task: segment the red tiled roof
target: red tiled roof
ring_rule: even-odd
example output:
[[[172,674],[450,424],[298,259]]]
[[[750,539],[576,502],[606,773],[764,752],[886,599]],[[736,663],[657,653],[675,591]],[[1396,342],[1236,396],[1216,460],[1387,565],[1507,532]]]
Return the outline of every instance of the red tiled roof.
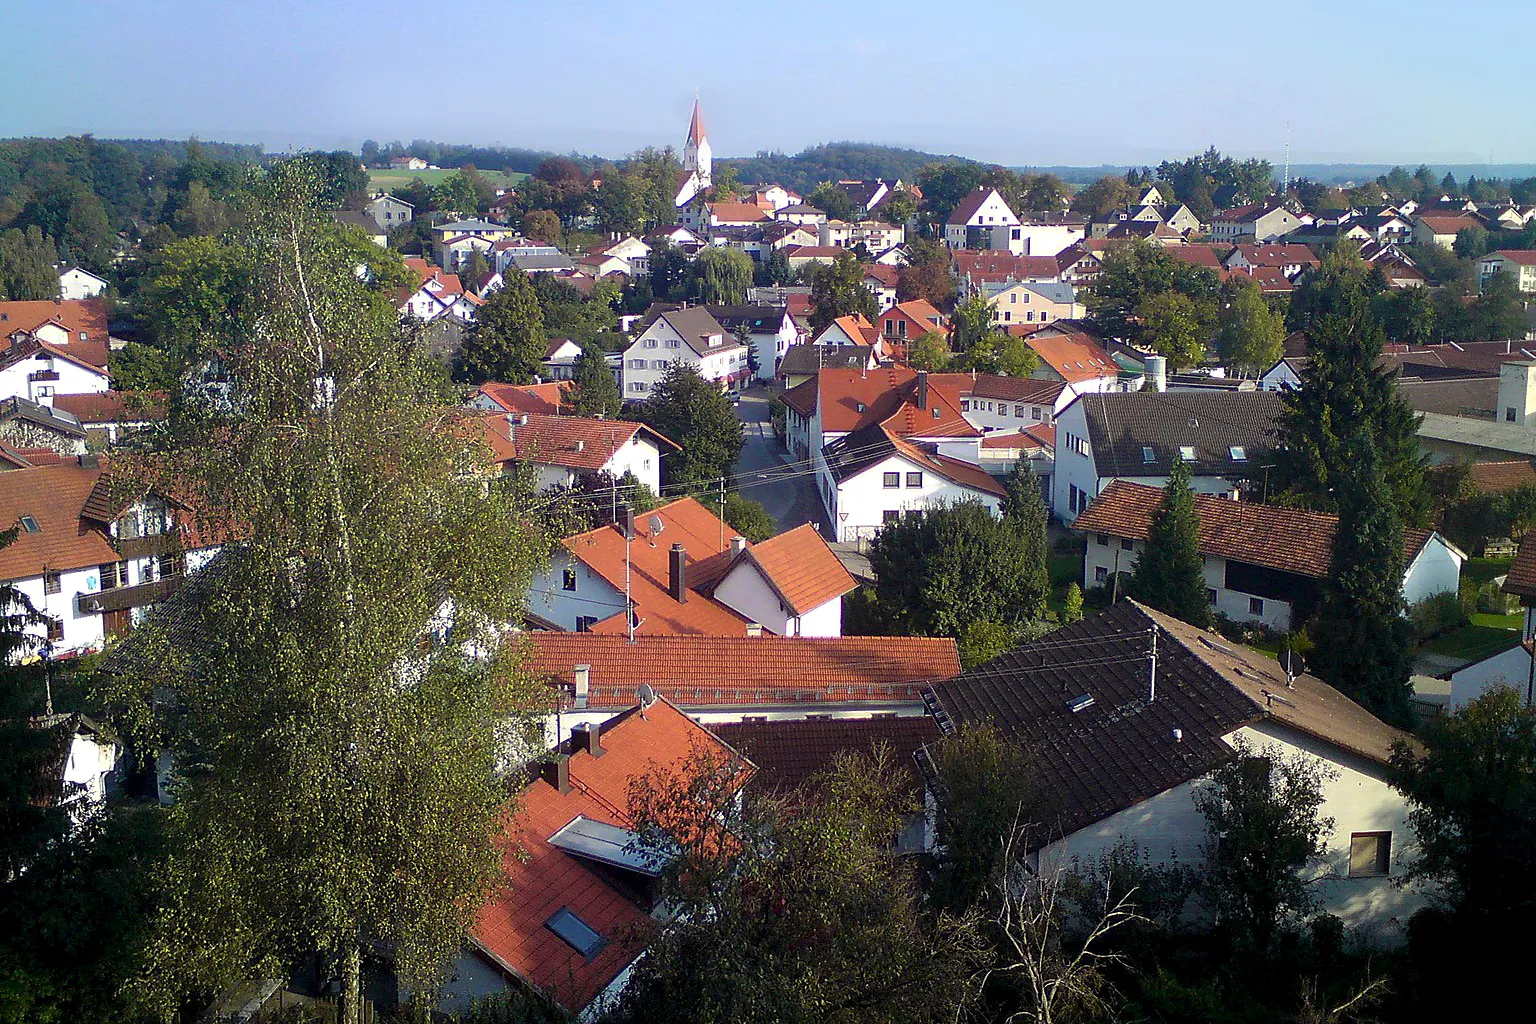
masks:
[[[0,550],[0,580],[20,580],[42,575],[45,570],[68,570],[115,562],[120,558],[100,526],[83,519],[82,510],[103,474],[100,468],[85,468],[74,461],[16,469],[0,474],[0,523],[9,528],[28,515],[40,526],[36,533],[18,529],[16,541]]]
[[[68,355],[98,369],[105,370],[108,364],[109,340],[107,307],[104,298],[79,300],[22,300],[0,301],[0,338],[18,331],[32,332],[50,321],[56,321],[70,333],[71,339],[67,345],[49,346],[54,350]],[[83,331],[87,337],[83,342],[78,337]]]
[[[1524,538],[1509,569],[1502,589],[1505,593],[1530,598],[1536,598],[1536,531],[1532,531]]]
[[[1024,450],[1038,448],[1055,449],[1055,429],[1054,425],[1036,424],[1029,427],[1007,432],[992,432],[982,438],[981,447],[988,449],[1011,450]]]
[[[814,381],[804,382],[818,390],[823,432],[848,433],[875,422],[887,423],[896,434],[929,437],[949,436],[974,437],[981,433],[959,413],[959,392],[956,386],[947,386],[930,378],[930,409],[938,408],[940,418],[934,418],[931,411],[916,409],[915,402],[917,372],[907,367],[892,365],[870,371],[848,368],[823,369]]]
[[[954,208],[948,218],[946,223],[960,225],[966,224],[979,210],[984,203],[994,194],[996,190],[985,186],[979,186],[961,200],[959,204]]]
[[[1192,243],[1187,245],[1169,247],[1166,251],[1174,257],[1187,263],[1219,271],[1222,267],[1220,258],[1216,254],[1217,249],[1227,250],[1227,246],[1218,246],[1206,244]]]
[[[1117,377],[1120,369],[1100,343],[1088,334],[1077,332],[1065,335],[1043,335],[1043,331],[1027,336],[1027,343],[1042,361],[1070,384],[1105,377]]]
[[[598,733],[604,752],[599,758],[580,750],[569,755],[570,791],[565,793],[540,778],[522,792],[518,811],[509,823],[503,881],[481,911],[472,933],[474,941],[497,962],[574,1012],[584,1009],[644,949],[650,918],[646,909],[610,883],[605,870],[552,844],[549,838],[579,816],[627,828],[630,782],[650,774],[677,774],[695,750],[730,751],[715,736],[663,700],[639,714],[635,708],[606,721]],[[561,908],[568,908],[607,942],[588,960],[545,925]]]
[[[906,771],[915,791],[922,783],[912,756],[920,746],[937,741],[942,734],[935,720],[926,714],[915,716],[723,723],[713,727],[719,738],[752,760],[758,769],[752,783],[754,789],[781,791],[797,788],[829,768],[840,753],[871,753],[877,746],[887,746],[896,764]]]
[[[864,264],[862,269],[866,278],[872,278],[876,280],[883,286],[889,288],[897,287],[899,276],[899,268],[880,264]]]
[[[1468,469],[1468,481],[1479,492],[1501,493],[1523,486],[1536,483],[1536,464],[1529,460],[1472,463]]]
[[[997,479],[976,465],[940,454],[929,452],[892,433],[886,426],[885,431],[898,452],[921,465],[925,465],[954,482],[970,488],[1000,497],[1006,497],[1006,491]]]
[[[1536,266],[1536,250],[1499,250],[1489,254],[1485,258],[1497,256],[1521,266]]]
[[[1256,266],[1246,274],[1258,284],[1262,293],[1282,293],[1294,290],[1294,283],[1284,275],[1282,268],[1269,266]]]
[[[527,671],[569,689],[574,685],[574,665],[589,664],[589,707],[623,707],[632,703],[639,683],[648,683],[661,695],[683,707],[790,705],[828,703],[885,703],[917,700],[926,681],[950,678],[960,671],[956,643],[950,638],[900,637],[840,637],[836,638],[638,635],[632,645],[625,637],[577,633],[537,632],[528,634]]]
[[[494,382],[488,382],[477,387],[476,394],[482,394],[508,412],[556,414],[560,411],[563,393],[574,386],[569,380],[532,385],[517,385]]]
[[[1005,250],[957,250],[952,254],[956,273],[962,279],[969,278],[973,284],[1040,279],[1053,280],[1060,276],[1058,257],[1014,255]]]
[[[1278,268],[1290,265],[1316,266],[1320,262],[1310,246],[1297,243],[1258,244],[1239,244],[1236,248],[1246,262],[1256,267],[1267,267]]]
[[[716,202],[708,205],[711,216],[717,220],[729,223],[753,223],[773,219],[770,215],[758,205],[750,203]]]
[[[1200,552],[1312,578],[1323,578],[1328,574],[1338,519],[1335,515],[1196,494],[1193,501],[1200,524]],[[1117,537],[1146,540],[1152,519],[1163,498],[1163,489],[1114,479],[1072,525],[1081,533],[1105,533]],[[1431,538],[1431,531],[1409,528],[1404,531],[1405,555],[1411,560]]]
[[[639,622],[635,635],[664,635],[745,636],[747,619],[706,595],[731,564],[729,541],[736,533],[693,498],[681,498],[636,518],[636,535],[628,547],[631,568],[629,586]],[[625,542],[621,526],[611,524],[564,539],[563,547],[622,594],[625,587]],[[670,547],[681,542],[686,550],[687,602],[677,603],[670,595]],[[594,633],[628,633],[623,611],[591,626]],[[659,518],[663,527],[659,534],[652,535],[650,521]]]
[[[1451,215],[1443,215],[1430,214],[1416,217],[1415,220],[1423,223],[1430,228],[1434,235],[1454,235],[1463,229],[1483,226],[1477,219],[1465,214]]]
[[[140,392],[109,391],[99,393],[55,395],[53,401],[54,407],[74,415],[83,423],[126,422],[147,422],[164,418],[168,394],[162,391]]]
[[[497,462],[528,462],[593,471],[600,470],[640,432],[660,448],[678,449],[677,445],[644,425],[633,421],[522,413],[526,421],[513,427],[506,414],[486,412],[479,417],[485,440],[490,446]]]
[[[749,547],[741,556],[757,566],[795,616],[803,615],[855,589],[857,584],[811,523],[796,528]]]
[[[861,315],[856,313],[836,318],[833,322],[849,337],[856,342],[872,347],[880,340],[878,328]]]

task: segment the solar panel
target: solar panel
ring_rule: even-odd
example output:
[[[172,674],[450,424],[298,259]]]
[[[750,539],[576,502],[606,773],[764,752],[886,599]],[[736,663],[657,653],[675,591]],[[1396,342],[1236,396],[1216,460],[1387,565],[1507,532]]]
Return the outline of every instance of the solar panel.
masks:
[[[584,957],[591,958],[606,945],[606,941],[601,934],[584,922],[568,907],[562,907],[545,922],[545,926]]]
[[[654,877],[660,874],[661,864],[634,846],[635,835],[632,831],[579,815],[550,837],[550,844],[569,853],[610,865]]]

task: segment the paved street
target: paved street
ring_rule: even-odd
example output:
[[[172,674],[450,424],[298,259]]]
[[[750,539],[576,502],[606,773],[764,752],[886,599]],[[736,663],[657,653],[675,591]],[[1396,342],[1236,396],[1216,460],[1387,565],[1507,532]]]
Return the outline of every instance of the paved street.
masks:
[[[769,402],[775,393],[763,388],[756,387],[742,394],[737,413],[745,425],[746,444],[739,462],[732,468],[738,489],[745,496],[762,503],[782,531],[812,521],[826,534],[825,516],[811,476],[806,475],[789,479],[761,480],[755,475],[771,471],[778,475],[789,472],[790,457],[774,437],[769,414]]]

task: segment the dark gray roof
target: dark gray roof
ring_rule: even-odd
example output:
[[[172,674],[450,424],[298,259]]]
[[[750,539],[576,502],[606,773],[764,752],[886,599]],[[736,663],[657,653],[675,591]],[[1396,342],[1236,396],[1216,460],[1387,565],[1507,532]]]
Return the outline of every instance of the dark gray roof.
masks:
[[[19,419],[73,437],[82,438],[87,434],[80,419],[71,413],[36,403],[18,396],[0,400],[0,422],[12,419]]]
[[[867,350],[851,346],[820,346],[808,344],[791,345],[780,360],[778,367],[778,374],[813,374],[824,368],[859,368],[865,366],[868,355]]]
[[[1244,474],[1252,469],[1257,453],[1276,446],[1276,422],[1284,406],[1278,392],[1210,392],[1193,390],[1172,392],[1089,393],[1076,400],[1082,404],[1098,475],[1108,477],[1167,476],[1183,448],[1193,448],[1194,460],[1188,460],[1195,475]],[[1234,462],[1229,451],[1237,446],[1247,454],[1243,462]],[[1152,450],[1148,461],[1144,449]]]
[[[331,216],[340,225],[358,228],[371,236],[382,235],[386,233],[371,216],[365,213],[354,211],[334,211]]]
[[[823,447],[822,454],[835,481],[839,483],[853,476],[897,453],[896,445],[880,423],[876,422],[837,438]]]
[[[1416,412],[1472,417],[1491,420],[1497,418],[1498,407],[1499,377],[1489,376],[1431,379],[1405,377],[1398,378],[1398,391]]]
[[[532,254],[514,256],[511,261],[519,270],[530,271],[573,270],[575,265],[568,256],[561,254],[532,253]]]
[[[786,308],[782,306],[749,305],[709,305],[704,308],[728,331],[733,332],[741,324],[745,323],[753,333],[776,333],[780,328],[786,315]]]
[[[699,355],[722,352],[740,346],[732,334],[711,315],[706,307],[694,306],[683,309],[670,310],[660,314],[659,319],[663,319],[681,336],[685,343]],[[711,335],[723,335],[723,345],[711,348],[702,339]]]

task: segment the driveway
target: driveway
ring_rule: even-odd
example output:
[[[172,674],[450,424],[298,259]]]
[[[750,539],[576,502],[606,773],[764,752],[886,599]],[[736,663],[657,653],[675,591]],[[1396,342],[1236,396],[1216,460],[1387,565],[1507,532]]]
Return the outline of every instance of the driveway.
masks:
[[[781,532],[809,522],[827,535],[825,513],[812,478],[802,465],[792,465],[789,455],[774,436],[769,411],[769,403],[776,393],[765,388],[754,387],[743,393],[736,410],[745,427],[746,443],[740,458],[733,468],[735,486],[743,495],[761,503],[775,520]]]

